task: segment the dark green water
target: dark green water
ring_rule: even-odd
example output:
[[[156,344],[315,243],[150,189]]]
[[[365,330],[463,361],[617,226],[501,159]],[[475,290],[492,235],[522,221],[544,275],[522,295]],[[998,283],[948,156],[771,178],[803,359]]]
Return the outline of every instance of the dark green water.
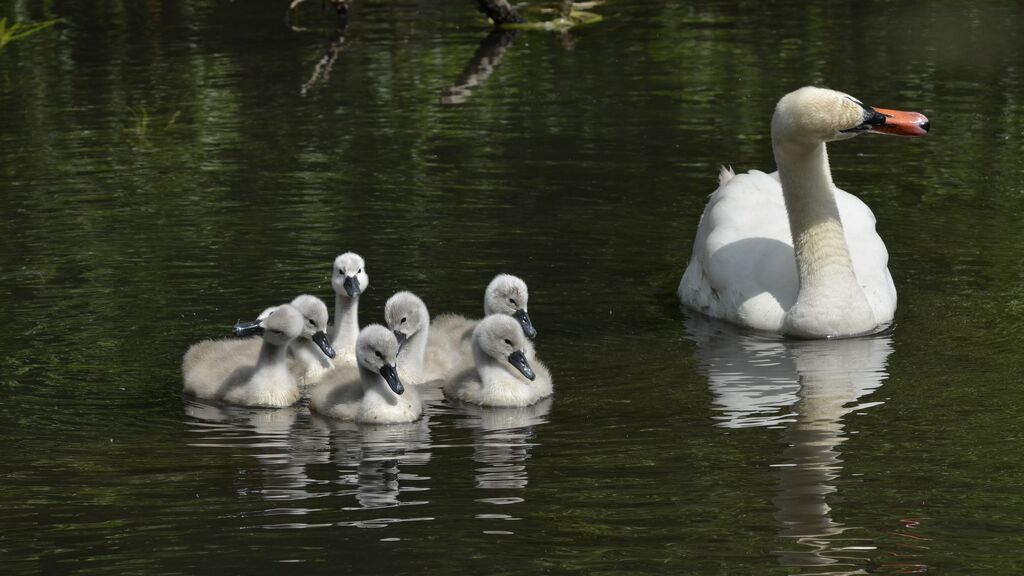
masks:
[[[606,20],[568,35],[525,33],[489,49],[499,62],[471,79],[466,71],[488,31],[469,0],[357,0],[341,43],[317,1],[301,8],[293,32],[283,22],[285,2],[5,2],[0,14],[24,21],[62,16],[64,27],[13,42],[0,53],[0,318],[0,572],[101,574],[288,573],[865,574],[1020,574],[1024,568],[1021,349],[1024,324],[1024,10],[1018,2],[611,2],[597,9]],[[372,285],[361,301],[361,322],[382,321],[382,304],[396,289],[414,290],[437,312],[480,313],[483,286],[497,271],[513,272],[529,281],[539,352],[556,378],[554,400],[525,412],[470,411],[434,401],[421,424],[364,430],[313,420],[305,409],[266,411],[220,408],[181,397],[179,361],[190,342],[225,334],[233,322],[306,291],[328,299],[330,260],[349,249],[365,256]],[[921,111],[931,117],[933,135],[915,141],[866,136],[831,146],[835,180],[874,209],[901,298],[891,334],[841,342],[781,342],[704,322],[681,311],[673,294],[719,165],[772,169],[768,122],[775,100],[793,88],[812,83],[848,91],[870,104]],[[309,82],[325,55],[327,74]]]

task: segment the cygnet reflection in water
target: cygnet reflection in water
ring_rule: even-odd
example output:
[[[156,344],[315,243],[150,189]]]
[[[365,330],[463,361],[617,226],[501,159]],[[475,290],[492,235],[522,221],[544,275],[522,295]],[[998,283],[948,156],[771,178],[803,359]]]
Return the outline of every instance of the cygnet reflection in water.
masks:
[[[535,445],[536,427],[547,422],[553,399],[549,397],[527,407],[501,408],[485,407],[469,404],[460,404],[457,411],[466,416],[457,422],[459,428],[469,428],[473,430],[473,461],[484,465],[476,470],[476,487],[484,489],[523,489],[529,484],[526,463],[530,456],[530,451]],[[502,504],[521,501],[521,499],[486,498],[482,501]]]

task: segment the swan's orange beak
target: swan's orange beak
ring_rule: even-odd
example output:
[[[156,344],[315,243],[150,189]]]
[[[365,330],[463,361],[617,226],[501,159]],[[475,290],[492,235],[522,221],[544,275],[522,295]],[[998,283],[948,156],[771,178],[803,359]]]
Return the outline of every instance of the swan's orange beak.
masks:
[[[877,108],[872,109],[886,118],[884,124],[872,125],[869,131],[885,134],[916,137],[927,135],[930,125],[928,118],[919,113]]]

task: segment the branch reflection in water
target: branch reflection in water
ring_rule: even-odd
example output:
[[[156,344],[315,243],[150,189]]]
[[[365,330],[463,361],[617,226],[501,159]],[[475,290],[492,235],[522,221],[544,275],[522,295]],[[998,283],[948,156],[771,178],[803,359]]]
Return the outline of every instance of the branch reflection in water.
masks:
[[[443,91],[439,101],[443,104],[462,104],[471,96],[471,90],[484,83],[500,63],[511,46],[517,34],[515,31],[502,30],[495,28],[482,41],[460,76],[453,85]]]
[[[329,80],[330,74],[337,59],[345,46],[345,34],[348,22],[347,17],[340,17],[335,28],[330,42],[324,55],[316,64],[310,77],[302,86],[300,90],[301,96],[306,96],[312,88],[321,83],[325,83]]]
[[[836,494],[835,482],[842,472],[840,445],[846,440],[843,420],[848,414],[875,406],[882,402],[858,402],[881,386],[888,376],[886,365],[893,348],[890,334],[835,340],[784,340],[742,332],[729,326],[699,318],[689,318],[686,327],[691,338],[696,341],[699,360],[706,371],[716,410],[720,412],[716,425],[727,428],[769,427],[783,429],[782,440],[786,446],[776,470],[779,480],[778,491],[773,501],[781,538],[799,545],[775,552],[783,566],[815,568],[802,574],[842,575],[863,574],[872,561],[864,554],[876,549],[871,541],[846,534],[857,529],[832,520],[828,499]]]

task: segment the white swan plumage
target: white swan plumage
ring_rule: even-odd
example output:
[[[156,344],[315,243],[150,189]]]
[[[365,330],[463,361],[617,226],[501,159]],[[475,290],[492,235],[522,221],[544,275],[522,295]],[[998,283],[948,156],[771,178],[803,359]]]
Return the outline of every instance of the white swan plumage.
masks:
[[[689,263],[677,290],[683,305],[706,315],[755,329],[802,337],[840,337],[875,332],[893,321],[897,294],[887,266],[888,251],[875,229],[875,216],[861,200],[833,185],[824,143],[870,132],[909,136],[925,135],[930,125],[922,114],[872,108],[845,93],[807,86],[783,97],[776,106],[772,121],[772,144],[779,172],[768,174],[755,170],[737,175],[727,168],[721,169],[719,188],[712,194],[702,216]]]

